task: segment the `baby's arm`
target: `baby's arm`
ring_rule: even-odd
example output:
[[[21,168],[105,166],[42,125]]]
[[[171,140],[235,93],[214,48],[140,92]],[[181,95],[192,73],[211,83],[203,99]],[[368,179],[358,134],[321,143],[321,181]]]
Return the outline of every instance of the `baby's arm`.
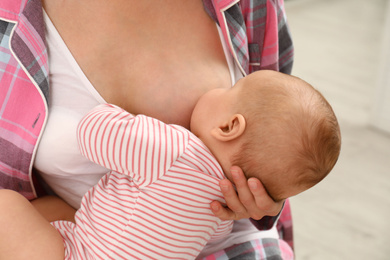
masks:
[[[135,121],[135,117],[131,114],[113,105],[108,104],[104,104],[96,107],[83,118],[79,124],[77,132],[78,141],[81,153],[90,160],[102,166],[115,171],[123,173],[127,173],[129,167],[129,163],[131,164],[134,151],[127,148],[140,127],[142,128],[139,123]]]
[[[81,121],[78,128],[77,133],[81,153],[92,161],[109,169],[131,176],[137,185],[147,185],[153,182],[163,175],[172,164],[183,152],[188,142],[188,136],[184,132],[153,118],[147,117],[142,115],[134,116],[120,108],[109,104],[103,104],[95,108],[84,117]]]
[[[16,192],[8,190],[0,190],[0,207],[1,211],[0,218],[0,259],[4,259],[23,260],[27,259],[31,260],[52,259],[64,259],[64,244],[61,236],[53,226],[41,215],[35,209],[28,200]]]
[[[214,233],[210,239],[210,241],[214,241],[226,238],[227,235],[231,233],[233,226],[233,221],[222,221],[215,233]]]

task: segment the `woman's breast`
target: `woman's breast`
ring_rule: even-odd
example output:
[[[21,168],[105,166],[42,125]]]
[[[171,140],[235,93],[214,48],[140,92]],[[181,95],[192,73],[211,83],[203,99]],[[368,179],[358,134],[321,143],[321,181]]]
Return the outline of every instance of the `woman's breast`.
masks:
[[[162,5],[150,5],[149,1],[128,1],[117,6],[116,1],[102,4],[97,1],[82,5],[76,2],[62,5],[61,8],[54,6],[50,8],[50,1],[44,1],[48,3],[45,7],[61,35],[78,63],[89,80],[104,99],[108,102],[118,105],[135,114],[145,114],[159,119],[167,123],[173,123],[189,127],[190,118],[193,107],[200,96],[210,89],[222,87],[230,87],[232,84],[226,59],[215,22],[208,16],[204,10],[202,1],[183,1],[179,4],[175,1],[167,1]]]
[[[201,95],[214,88],[226,88],[231,87],[230,75],[224,64],[219,64],[214,61],[209,61],[207,65],[202,65],[202,61],[194,61],[194,63],[200,63],[189,66],[184,59],[176,63],[183,63],[181,64],[172,65],[172,60],[153,66],[159,66],[155,70],[140,74],[135,78],[131,79],[128,84],[120,85],[116,85],[116,92],[113,96],[104,97],[113,103],[118,104],[130,112],[136,114],[144,114],[158,119],[166,123],[173,124],[177,124],[189,128],[190,118],[195,105]]]
[[[107,102],[121,106],[133,114],[144,114],[159,119],[166,123],[178,124],[188,128],[192,111],[199,97],[209,90],[216,88],[227,88],[232,86],[231,79],[228,66],[216,25],[215,23],[211,22],[203,25],[204,29],[200,31],[192,28],[183,32],[179,30],[170,33],[168,37],[156,32],[156,36],[135,38],[126,36],[117,41],[121,45],[118,44],[107,59],[88,63],[97,67],[87,67],[86,73],[97,90]],[[210,35],[204,38],[203,34]]]

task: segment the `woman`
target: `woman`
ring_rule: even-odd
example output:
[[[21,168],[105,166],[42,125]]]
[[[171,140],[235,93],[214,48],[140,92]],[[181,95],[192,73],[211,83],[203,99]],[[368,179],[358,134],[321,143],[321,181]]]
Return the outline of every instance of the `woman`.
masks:
[[[18,191],[30,200],[40,195],[36,183],[46,183],[45,191],[51,190],[76,209],[82,196],[108,170],[92,164],[78,153],[75,136],[75,127],[82,116],[97,104],[107,102],[115,104],[135,114],[142,113],[159,119],[167,123],[179,124],[188,128],[191,111],[198,98],[209,89],[230,87],[242,76],[259,69],[271,69],[289,73],[292,65],[292,45],[285,19],[282,0],[236,1],[166,1],[158,5],[153,1],[114,1],[92,0],[77,1],[43,0],[3,0],[0,4],[0,163],[0,186]],[[245,180],[241,171],[234,173],[239,199],[230,181],[223,180],[220,184],[229,208],[225,208],[216,201],[211,206],[213,212],[222,219],[244,219],[237,222],[238,234],[245,234],[245,240],[233,235],[230,243],[206,247],[202,257],[237,243],[245,243],[253,248],[254,254],[263,250],[262,245],[268,235],[264,232],[255,232],[247,224],[246,218],[262,219],[255,224],[263,229],[275,223],[275,218],[261,218],[265,215],[276,215],[280,210],[282,204],[272,202],[257,179]],[[272,247],[288,250],[283,241],[275,239],[264,248],[267,255]],[[225,254],[241,255],[240,248],[236,246]]]

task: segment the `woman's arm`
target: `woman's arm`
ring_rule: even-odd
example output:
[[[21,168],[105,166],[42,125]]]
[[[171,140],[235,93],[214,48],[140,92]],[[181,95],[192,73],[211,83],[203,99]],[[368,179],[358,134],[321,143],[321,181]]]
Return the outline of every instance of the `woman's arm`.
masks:
[[[31,203],[35,208],[46,220],[50,222],[58,220],[64,220],[68,221],[75,222],[74,216],[77,211],[64,201],[58,197],[54,196],[45,196],[31,201]]]
[[[18,193],[10,190],[0,190],[0,208],[2,213],[0,215],[0,259],[9,259],[22,260],[27,259],[32,260],[39,259],[64,259],[64,247],[63,240],[61,236],[54,227],[50,225],[42,215],[37,212],[28,200]]]

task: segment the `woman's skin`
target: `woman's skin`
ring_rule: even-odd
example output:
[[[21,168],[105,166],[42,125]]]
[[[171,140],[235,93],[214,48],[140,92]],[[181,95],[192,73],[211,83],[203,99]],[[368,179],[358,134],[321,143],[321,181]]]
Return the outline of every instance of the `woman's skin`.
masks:
[[[49,222],[57,221],[58,220],[62,220],[69,221],[75,223],[75,216],[76,210],[64,201],[58,197],[54,196],[45,196],[34,200],[30,202],[38,212]]]
[[[63,240],[60,234],[44,217],[44,216],[36,211],[31,203],[19,193],[9,190],[0,190],[0,209],[7,211],[7,214],[0,214],[0,259],[5,259],[22,260],[26,259],[33,260],[37,259],[59,260],[64,259],[64,247]],[[39,243],[36,242],[38,238]]]
[[[265,216],[274,216],[279,213],[283,205],[284,201],[280,201],[276,202],[271,199],[260,181],[255,178],[246,179],[242,171],[239,167],[233,166],[231,172],[236,190],[233,188],[233,184],[227,179],[221,180],[220,183],[221,190],[227,203],[227,207],[224,207],[217,201],[212,202],[211,209],[216,216],[223,220],[237,220],[250,217],[256,220],[258,220]]]
[[[215,22],[207,14],[204,10],[202,1],[186,0],[181,1],[165,0],[163,4],[150,0],[108,0],[42,0],[44,8],[50,18],[84,73],[103,98],[108,102],[122,107],[134,114],[140,113],[156,118],[169,124],[177,124],[189,128],[190,115],[199,97],[209,90],[215,88],[228,88],[232,86],[230,75]],[[257,179],[246,180],[241,170],[235,166],[232,171],[238,196],[231,182],[224,180],[220,181],[221,189],[227,202],[228,209],[217,202],[212,202],[211,207],[215,215],[223,219],[239,219],[251,217],[258,220],[265,215],[276,215],[282,207],[282,203],[274,203]]]

